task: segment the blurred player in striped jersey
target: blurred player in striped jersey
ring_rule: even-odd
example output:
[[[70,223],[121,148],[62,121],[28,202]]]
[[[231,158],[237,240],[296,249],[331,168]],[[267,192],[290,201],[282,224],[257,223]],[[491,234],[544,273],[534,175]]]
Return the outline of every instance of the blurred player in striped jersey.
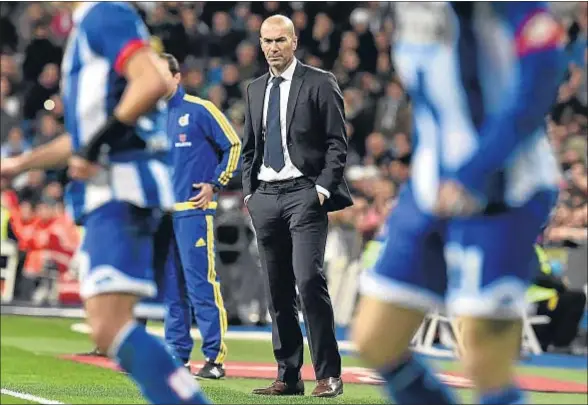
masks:
[[[411,177],[387,223],[387,235],[380,258],[372,270],[362,274],[361,287],[363,295],[353,329],[353,338],[364,359],[384,377],[389,396],[398,404],[436,403],[447,404],[457,403],[457,399],[423,363],[413,357],[408,349],[411,339],[428,311],[446,304],[450,314],[460,318],[466,350],[463,354],[465,369],[475,384],[480,404],[510,404],[527,402],[514,380],[514,367],[520,344],[520,319],[526,307],[525,293],[530,281],[535,240],[555,201],[559,172],[545,133],[545,117],[555,99],[563,71],[561,43],[563,31],[543,2],[459,3],[434,2],[397,5],[397,38],[394,55],[397,70],[412,99],[416,132]]]
[[[108,353],[133,379],[150,402],[163,404],[208,403],[196,382],[180,362],[176,361],[160,341],[146,332],[133,318],[133,308],[140,297],[153,297],[157,290],[153,272],[154,252],[153,241],[164,211],[171,210],[174,202],[169,163],[169,148],[166,134],[167,106],[161,100],[167,93],[165,76],[158,66],[158,58],[148,45],[148,33],[138,14],[129,4],[100,2],[78,4],[73,14],[74,28],[69,38],[62,65],[66,134],[60,137],[48,147],[37,151],[46,164],[57,163],[57,159],[69,156],[69,176],[74,180],[68,185],[66,199],[71,213],[78,223],[84,225],[85,237],[78,257],[82,279],[81,293],[92,332],[92,337],[100,351]],[[24,168],[21,161],[3,162],[2,175]]]

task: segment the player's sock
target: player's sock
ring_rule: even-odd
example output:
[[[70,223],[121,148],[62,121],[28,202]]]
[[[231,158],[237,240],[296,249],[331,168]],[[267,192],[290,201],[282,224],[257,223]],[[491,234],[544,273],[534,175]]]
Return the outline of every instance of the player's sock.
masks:
[[[144,395],[153,404],[206,404],[210,403],[201,391],[198,384],[182,364],[173,357],[156,337],[149,335],[143,327],[132,321],[127,324],[119,333],[110,347],[109,354],[135,381]]]
[[[480,395],[480,405],[493,404],[502,404],[506,405],[523,404],[528,403],[526,396],[522,390],[514,385],[510,385],[502,389],[491,392],[484,393]]]
[[[398,404],[456,404],[458,403],[452,391],[442,382],[438,378],[430,369],[426,364],[411,355],[406,361],[387,369],[380,370],[380,375],[385,379],[385,388],[391,399]]]

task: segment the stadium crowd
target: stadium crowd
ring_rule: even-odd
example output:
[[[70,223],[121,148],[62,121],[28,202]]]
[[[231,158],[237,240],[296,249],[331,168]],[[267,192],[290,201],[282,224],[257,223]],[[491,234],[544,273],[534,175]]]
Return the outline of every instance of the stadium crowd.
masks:
[[[331,226],[351,229],[363,245],[376,235],[392,207],[400,185],[408,178],[411,153],[411,105],[395,73],[390,51],[390,41],[394,33],[393,2],[197,2],[184,4],[179,2],[136,2],[135,4],[151,31],[153,46],[177,56],[182,65],[184,85],[188,93],[208,99],[225,112],[240,136],[244,122],[244,90],[249,81],[268,69],[259,47],[259,30],[262,20],[272,14],[281,13],[291,17],[297,29],[299,41],[296,57],[305,63],[332,71],[343,89],[349,144],[347,176],[354,198],[354,206],[331,215]],[[18,155],[49,141],[61,133],[63,126],[63,108],[59,94],[61,56],[72,24],[70,10],[56,2],[42,3],[2,2],[0,21],[1,80],[0,95],[0,137],[2,157]],[[567,28],[568,73],[547,123],[550,138],[564,174],[559,204],[542,238],[545,244],[572,245],[586,243],[588,231],[588,179],[587,175],[588,93],[586,85],[588,55],[586,41],[588,23],[586,4],[582,2],[558,6],[560,15]],[[2,216],[10,218],[11,231],[24,251],[54,250],[53,262],[70,258],[79,239],[63,208],[64,170],[44,172],[29,172],[10,181],[2,179]],[[30,264],[24,271],[42,271],[43,263]],[[240,189],[240,179],[234,179],[229,188],[233,191]]]

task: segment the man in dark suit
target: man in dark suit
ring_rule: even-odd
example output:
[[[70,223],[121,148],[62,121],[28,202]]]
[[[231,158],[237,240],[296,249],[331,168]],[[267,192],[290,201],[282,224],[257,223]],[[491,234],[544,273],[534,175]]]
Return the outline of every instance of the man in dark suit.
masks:
[[[334,330],[334,317],[323,268],[328,222],[327,212],[339,210],[352,204],[348,188],[343,178],[347,149],[343,98],[334,76],[330,73],[304,65],[294,58],[297,42],[292,21],[280,14],[264,20],[260,32],[261,46],[271,70],[249,84],[246,93],[246,112],[242,155],[243,163],[243,186],[245,199],[256,233],[262,266],[269,282],[270,312],[272,318],[274,354],[278,364],[278,378],[270,387],[254,390],[257,395],[303,395],[305,390],[299,373],[303,362],[303,339],[298,320],[298,310],[296,306],[296,285],[299,291],[317,383],[312,396],[331,397],[342,394],[341,361]]]

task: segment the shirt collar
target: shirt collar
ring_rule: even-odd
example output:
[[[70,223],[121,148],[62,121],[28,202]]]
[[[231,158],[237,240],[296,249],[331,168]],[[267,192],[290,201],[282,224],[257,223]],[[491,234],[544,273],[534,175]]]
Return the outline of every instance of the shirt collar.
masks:
[[[293,79],[294,72],[297,64],[297,60],[298,59],[294,58],[290,65],[280,76],[281,77],[285,80],[290,81]],[[270,69],[270,79],[272,79],[275,77],[271,71]]]
[[[186,93],[184,89],[181,85],[178,85],[178,87],[175,93],[170,99],[168,103],[171,106],[179,104],[180,102],[183,98]]]

